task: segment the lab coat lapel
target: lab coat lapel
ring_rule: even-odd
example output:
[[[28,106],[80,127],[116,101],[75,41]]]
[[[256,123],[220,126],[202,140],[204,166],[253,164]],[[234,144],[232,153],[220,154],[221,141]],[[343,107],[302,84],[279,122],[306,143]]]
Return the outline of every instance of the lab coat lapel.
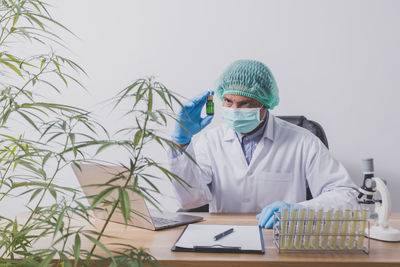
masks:
[[[264,146],[264,138],[262,138],[258,143],[256,146],[255,150],[254,150],[252,158],[250,162],[249,167],[251,169],[255,163],[256,162],[257,162],[260,155],[265,153],[262,153]],[[267,155],[261,155],[264,157]]]
[[[250,161],[249,168],[252,169],[253,164],[258,164],[257,160],[258,162],[260,157],[265,158],[270,150],[269,148],[264,146],[268,139],[272,141],[273,141],[274,137],[274,129],[275,117],[270,113],[269,112],[269,116],[265,130],[262,137],[258,143],[252,157],[252,160]]]
[[[238,155],[239,160],[234,164],[240,164],[240,169],[245,170],[247,170],[249,166],[248,165],[244,154],[240,143],[234,131],[228,127],[224,125],[224,141],[227,143],[226,146],[228,148],[226,152],[232,155]]]

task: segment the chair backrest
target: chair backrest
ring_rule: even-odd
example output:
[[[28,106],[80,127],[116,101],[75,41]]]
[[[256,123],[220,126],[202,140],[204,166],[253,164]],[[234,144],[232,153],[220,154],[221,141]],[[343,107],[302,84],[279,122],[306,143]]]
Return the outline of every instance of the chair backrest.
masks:
[[[306,129],[310,131],[319,138],[324,145],[329,149],[328,142],[326,135],[321,125],[315,121],[309,120],[304,116],[276,116],[279,118]],[[191,209],[185,210],[179,210],[177,211],[192,212],[208,212],[209,210],[209,206],[207,203],[206,205],[199,207]],[[308,200],[313,198],[310,190],[308,186],[306,188],[306,199]]]

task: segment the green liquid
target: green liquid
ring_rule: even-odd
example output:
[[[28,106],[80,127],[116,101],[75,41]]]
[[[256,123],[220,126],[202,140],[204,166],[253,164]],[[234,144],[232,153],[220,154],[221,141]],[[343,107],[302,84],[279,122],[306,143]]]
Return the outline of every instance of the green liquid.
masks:
[[[213,115],[214,113],[214,104],[212,100],[207,100],[206,107],[206,114],[209,115]]]

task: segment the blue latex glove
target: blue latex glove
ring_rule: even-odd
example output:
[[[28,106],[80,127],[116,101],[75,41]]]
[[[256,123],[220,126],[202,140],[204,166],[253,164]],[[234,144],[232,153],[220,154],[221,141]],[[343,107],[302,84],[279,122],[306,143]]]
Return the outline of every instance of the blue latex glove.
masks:
[[[208,115],[201,119],[201,112],[207,101],[207,98],[210,93],[209,90],[198,95],[190,101],[184,104],[180,111],[178,113],[174,130],[171,137],[173,141],[179,144],[186,144],[190,143],[192,136],[198,133],[210,123],[213,119],[213,115]],[[185,128],[182,127],[183,124]],[[214,94],[214,92],[211,93]]]
[[[284,208],[286,207],[290,209],[293,208],[299,208],[302,206],[298,204],[291,204],[281,201],[276,201],[272,203],[264,207],[264,208],[256,217],[258,221],[258,225],[265,228],[270,229],[272,228],[273,224],[274,216],[274,212],[278,212],[280,208]]]

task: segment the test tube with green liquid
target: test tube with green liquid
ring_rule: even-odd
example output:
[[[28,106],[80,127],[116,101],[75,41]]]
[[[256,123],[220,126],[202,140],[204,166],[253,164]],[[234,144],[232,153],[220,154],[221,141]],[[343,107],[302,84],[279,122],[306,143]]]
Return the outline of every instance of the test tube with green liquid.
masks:
[[[306,227],[305,236],[304,247],[305,249],[309,249],[310,247],[310,238],[312,233],[312,229],[314,221],[314,210],[312,209],[311,208],[308,212],[307,224]]]
[[[353,215],[351,227],[350,231],[350,235],[348,243],[348,247],[349,249],[353,249],[354,245],[355,238],[358,221],[360,217],[360,210],[356,210]]]
[[[282,209],[281,210],[281,229],[280,242],[280,246],[282,249],[286,248],[286,239],[288,232],[288,224],[289,214],[289,210],[288,208],[284,208]]]
[[[363,249],[363,243],[365,232],[366,223],[368,212],[369,211],[366,209],[362,210],[362,211],[361,219],[362,219],[358,233],[358,240],[357,249]]]
[[[332,216],[333,210],[329,210],[326,215],[324,220],[325,224],[323,228],[323,234],[321,244],[322,249],[326,249],[327,248],[328,240],[329,231],[330,229]]]
[[[315,226],[314,237],[312,246],[314,250],[319,248],[319,243],[320,233],[322,226],[323,212],[322,208],[321,210],[319,210],[316,217]]]
[[[206,107],[206,114],[209,115],[213,115],[214,113],[214,107],[213,96],[211,92],[210,93],[207,98]]]
[[[296,249],[300,249],[301,247],[304,236],[303,236],[305,220],[306,218],[306,211],[308,211],[304,208],[300,209],[299,219],[298,220],[296,233],[295,246]]]
[[[345,210],[344,215],[341,231],[341,235],[339,248],[341,249],[345,249],[345,245],[346,239],[348,232],[348,228],[350,216],[350,210]]]
[[[337,242],[337,237],[339,228],[339,224],[341,216],[342,216],[342,212],[340,210],[336,210],[334,214],[334,220],[332,228],[332,232],[330,243],[330,248],[335,250]]]
[[[289,223],[289,229],[287,245],[288,248],[291,249],[293,245],[293,237],[295,233],[295,227],[297,223],[297,218],[298,210],[295,208],[291,210],[291,213]]]

